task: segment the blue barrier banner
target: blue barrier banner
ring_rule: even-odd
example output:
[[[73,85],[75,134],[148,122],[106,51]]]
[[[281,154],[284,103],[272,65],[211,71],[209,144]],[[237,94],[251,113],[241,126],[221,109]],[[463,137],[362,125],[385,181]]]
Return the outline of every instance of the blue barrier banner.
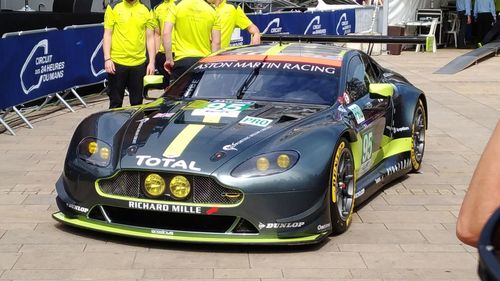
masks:
[[[318,35],[345,35],[355,32],[355,9],[345,9],[343,10],[312,12],[299,13],[301,12],[283,13],[257,14],[247,15],[260,30],[264,34],[275,34]],[[249,44],[250,38],[247,32],[242,32],[243,44]]]
[[[68,67],[67,60],[66,50],[68,46],[64,39],[63,31],[50,31],[19,36],[13,36],[1,39],[0,42],[2,53],[2,60],[0,64],[0,72],[2,75],[2,83],[0,83],[0,108],[5,108],[13,106],[45,96],[48,94],[62,91],[66,89],[65,85],[66,73]]]
[[[102,25],[96,25],[94,26],[88,26],[66,29],[64,30],[66,39],[74,44],[67,50],[68,58],[68,64],[66,84],[68,88],[81,85],[85,85],[97,83],[103,81],[108,77],[104,69],[104,58],[102,49],[103,27]]]

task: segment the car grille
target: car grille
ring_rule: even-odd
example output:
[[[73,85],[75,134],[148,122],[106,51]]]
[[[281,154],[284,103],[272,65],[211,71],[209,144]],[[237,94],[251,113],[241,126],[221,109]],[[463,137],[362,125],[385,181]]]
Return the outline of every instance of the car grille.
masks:
[[[214,180],[208,177],[196,176],[185,176],[190,181],[192,190],[191,194],[184,202],[189,202],[203,204],[237,204],[241,202],[243,195],[240,191],[223,187]],[[112,178],[99,181],[99,186],[101,190],[105,194],[138,198],[148,199],[143,189],[143,184],[145,177],[150,173],[142,172],[134,172],[129,171],[123,172]],[[168,187],[166,194],[159,198],[153,198],[156,200],[170,201],[179,202],[170,193]],[[163,173],[165,174],[160,174],[165,180],[168,186],[169,181],[175,175]]]

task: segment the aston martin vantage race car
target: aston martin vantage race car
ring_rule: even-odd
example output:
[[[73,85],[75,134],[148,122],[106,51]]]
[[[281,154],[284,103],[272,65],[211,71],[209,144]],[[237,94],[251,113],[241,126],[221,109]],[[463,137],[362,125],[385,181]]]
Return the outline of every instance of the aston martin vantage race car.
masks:
[[[76,130],[69,146],[62,175],[56,184],[58,212],[52,216],[60,222],[82,228],[128,236],[175,241],[220,243],[273,244],[301,244],[319,242],[330,235],[344,233],[351,223],[354,207],[368,198],[387,183],[421,167],[424,152],[427,123],[427,106],[425,94],[400,75],[382,67],[363,52],[328,45],[300,43],[246,46],[228,50],[202,59],[169,87],[161,98],[147,104],[95,113],[83,120]]]

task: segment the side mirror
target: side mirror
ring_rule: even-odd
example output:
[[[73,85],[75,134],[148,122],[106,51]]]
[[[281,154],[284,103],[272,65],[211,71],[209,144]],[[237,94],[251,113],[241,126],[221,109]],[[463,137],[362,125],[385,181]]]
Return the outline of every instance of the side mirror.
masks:
[[[392,84],[388,83],[373,83],[369,85],[369,88],[370,98],[376,99],[381,98],[388,98],[392,97],[394,93],[394,89]]]
[[[152,89],[162,89],[164,90],[162,85],[163,83],[163,79],[164,79],[163,75],[145,75],[143,81],[143,95],[144,99],[150,100],[154,100],[158,98],[159,97],[151,97],[149,94],[149,90]]]

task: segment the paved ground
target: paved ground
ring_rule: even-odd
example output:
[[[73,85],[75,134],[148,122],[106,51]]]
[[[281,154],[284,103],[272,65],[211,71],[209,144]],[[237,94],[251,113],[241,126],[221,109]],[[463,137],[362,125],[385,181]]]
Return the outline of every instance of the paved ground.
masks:
[[[78,122],[90,113],[106,108],[106,100],[92,104],[88,109],[79,107],[76,113],[61,110],[34,122],[35,129],[16,128],[17,137],[5,133],[0,135],[0,280],[67,280],[71,279],[98,280],[290,280],[477,280],[475,271],[477,260],[476,249],[462,245],[455,237],[455,223],[459,208],[473,170],[485,144],[500,115],[500,57],[493,58],[456,75],[450,76],[432,74],[436,69],[465,51],[455,50],[439,50],[438,54],[405,52],[400,56],[383,56],[376,59],[383,65],[395,69],[425,91],[428,96],[430,124],[423,168],[421,174],[413,174],[392,185],[357,212],[352,226],[348,232],[317,246],[292,247],[206,246],[151,242],[94,233],[62,226],[51,219],[51,214],[56,211],[54,200],[54,183],[60,174],[68,142]]]

